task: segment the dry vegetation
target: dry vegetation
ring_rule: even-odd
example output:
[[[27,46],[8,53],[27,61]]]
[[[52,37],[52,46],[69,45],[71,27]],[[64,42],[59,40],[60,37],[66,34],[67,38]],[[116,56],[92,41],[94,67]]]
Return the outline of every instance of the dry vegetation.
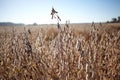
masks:
[[[117,27],[113,25],[105,24],[102,25],[96,24],[89,25],[89,30],[83,32],[73,25],[70,25],[66,24],[65,26],[64,24],[62,30],[58,31],[56,28],[40,28],[36,30],[32,30],[32,28],[28,29],[28,27],[22,28],[19,32],[16,27],[9,27],[9,31],[7,27],[0,30],[0,80],[120,80],[120,25],[117,25]]]

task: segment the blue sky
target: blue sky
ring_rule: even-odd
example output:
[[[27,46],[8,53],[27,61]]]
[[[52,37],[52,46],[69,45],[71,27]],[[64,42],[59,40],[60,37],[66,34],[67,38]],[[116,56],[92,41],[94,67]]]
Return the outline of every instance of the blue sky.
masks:
[[[51,13],[52,6],[54,7],[57,12],[58,10],[58,14],[62,20],[61,23],[65,23],[66,20],[70,20],[71,23],[81,23],[92,22],[92,21],[96,22],[100,22],[110,20],[114,17],[116,17],[120,16],[120,0],[0,0],[0,22],[11,22],[20,23],[31,24],[35,22],[39,24],[47,24],[56,23],[56,20],[52,20],[51,17],[50,13]]]

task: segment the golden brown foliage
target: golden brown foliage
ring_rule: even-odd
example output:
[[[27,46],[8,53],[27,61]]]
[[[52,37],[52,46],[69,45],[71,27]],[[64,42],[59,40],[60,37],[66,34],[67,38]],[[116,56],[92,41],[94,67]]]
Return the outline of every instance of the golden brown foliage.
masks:
[[[58,32],[55,28],[47,29],[47,30],[42,28],[37,32],[27,31],[25,27],[22,32],[17,33],[17,31],[13,26],[12,31],[8,32],[6,31],[0,32],[0,79],[3,80],[33,80],[120,80],[120,30],[118,29],[114,31],[107,31],[107,29],[102,29],[101,33],[101,28],[106,26],[102,25],[98,26],[92,25],[89,31],[86,32],[76,31],[69,25],[67,24],[68,27],[64,26],[61,31]]]

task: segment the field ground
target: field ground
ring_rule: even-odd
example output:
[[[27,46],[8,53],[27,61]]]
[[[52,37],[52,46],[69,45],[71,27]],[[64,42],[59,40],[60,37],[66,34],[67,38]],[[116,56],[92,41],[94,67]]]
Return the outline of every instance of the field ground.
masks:
[[[14,28],[18,31],[22,32],[24,30],[24,27],[27,29],[30,29],[33,32],[39,31],[41,28],[45,28],[46,30],[49,30],[51,27],[52,29],[54,28],[54,29],[57,29],[57,25],[54,24],[48,24],[48,25],[47,24],[44,25],[44,24],[43,25],[38,25],[38,26],[15,26]],[[74,28],[75,30],[77,30],[77,31],[88,31],[90,29],[92,24],[91,23],[86,23],[84,24],[84,23],[76,23],[76,24],[70,24],[71,28]],[[113,29],[118,29],[120,27],[120,23],[104,23],[102,24],[103,27],[101,27],[102,29],[111,29],[112,31]],[[7,31],[11,31],[13,27],[13,26],[0,26],[0,33],[1,31],[7,30]],[[97,23],[95,24],[96,26],[100,26],[99,23]],[[63,28],[65,25],[64,24],[61,25]],[[46,28],[47,28],[47,29]],[[112,28],[112,29],[111,28]]]
[[[30,26],[8,26],[0,27],[0,80],[120,80],[120,23],[106,23],[98,24],[100,23],[93,24],[87,23],[89,24],[68,24],[64,25],[64,24],[61,25],[62,29],[57,29],[56,25],[51,25],[53,24],[48,25]]]

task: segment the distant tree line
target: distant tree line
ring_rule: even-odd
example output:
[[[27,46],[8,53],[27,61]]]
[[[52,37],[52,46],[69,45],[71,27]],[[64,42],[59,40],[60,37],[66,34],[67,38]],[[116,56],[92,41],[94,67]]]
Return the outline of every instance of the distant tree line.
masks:
[[[21,23],[17,23],[7,22],[0,22],[0,26],[24,26],[26,24]]]
[[[117,18],[112,18],[112,20],[111,21],[107,21],[107,23],[120,23],[120,16]]]

